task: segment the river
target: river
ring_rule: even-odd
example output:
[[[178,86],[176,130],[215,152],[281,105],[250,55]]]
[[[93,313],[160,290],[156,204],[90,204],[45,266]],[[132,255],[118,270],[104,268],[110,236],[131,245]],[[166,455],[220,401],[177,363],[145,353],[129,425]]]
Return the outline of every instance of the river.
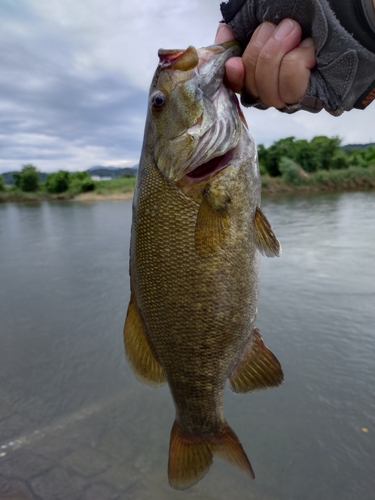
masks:
[[[264,198],[263,208],[283,246],[282,259],[261,259],[261,296],[257,323],[266,342],[283,365],[286,380],[280,388],[239,396],[225,391],[225,415],[245,448],[256,474],[255,481],[216,458],[210,472],[198,485],[182,493],[169,488],[167,477],[169,434],[175,415],[168,388],[153,389],[137,382],[125,361],[122,340],[122,328],[129,296],[128,253],[131,218],[131,201],[14,203],[0,204],[0,499],[55,500],[163,499],[339,500],[374,500],[375,494],[375,192],[354,193],[276,196]]]

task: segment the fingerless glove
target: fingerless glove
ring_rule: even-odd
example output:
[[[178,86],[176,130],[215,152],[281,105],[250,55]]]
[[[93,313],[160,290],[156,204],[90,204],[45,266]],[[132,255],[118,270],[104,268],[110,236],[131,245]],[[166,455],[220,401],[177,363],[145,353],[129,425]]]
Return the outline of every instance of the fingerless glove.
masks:
[[[311,36],[315,42],[317,65],[312,70],[307,92],[298,104],[286,105],[281,111],[292,113],[299,110],[317,112],[324,108],[333,115],[339,115],[354,108],[363,109],[375,99],[375,15],[372,0],[289,0],[231,0],[220,5],[224,21],[228,24],[244,50],[256,28],[265,20],[277,24],[287,17],[297,21],[301,26],[304,38]],[[260,101],[255,101],[244,91],[240,99],[245,106],[253,106],[263,109],[268,108]]]

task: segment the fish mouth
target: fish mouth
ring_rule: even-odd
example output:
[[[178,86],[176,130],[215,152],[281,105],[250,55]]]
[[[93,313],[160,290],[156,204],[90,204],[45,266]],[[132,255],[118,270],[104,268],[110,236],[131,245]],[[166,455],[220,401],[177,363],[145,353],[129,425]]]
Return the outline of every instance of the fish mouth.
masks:
[[[199,165],[183,177],[187,178],[190,182],[201,182],[209,179],[228,166],[229,162],[233,157],[233,155],[235,148],[232,148],[224,154],[213,158],[204,163]]]

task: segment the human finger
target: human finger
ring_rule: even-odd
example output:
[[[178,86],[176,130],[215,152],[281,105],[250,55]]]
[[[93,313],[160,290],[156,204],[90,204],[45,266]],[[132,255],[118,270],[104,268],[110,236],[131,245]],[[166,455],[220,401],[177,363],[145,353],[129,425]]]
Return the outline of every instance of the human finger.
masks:
[[[307,90],[312,68],[316,65],[316,56],[314,43],[312,38],[307,38],[300,43],[297,47],[284,56],[281,62],[279,76],[279,92],[281,100],[288,104],[295,104],[304,96]]]
[[[253,35],[242,56],[245,69],[245,83],[246,91],[254,97],[258,98],[259,94],[256,82],[256,69],[259,55],[264,46],[276,29],[276,25],[269,22],[265,22],[258,26]]]
[[[236,92],[240,92],[244,86],[244,78],[245,70],[242,61],[241,57],[233,57],[228,60],[225,65],[225,71],[226,73],[225,78],[226,84]],[[228,25],[220,23],[218,27],[215,39],[215,44],[223,43],[229,41],[236,39],[233,34]]]
[[[218,44],[233,40],[235,39],[235,37],[228,25],[224,23],[219,23],[216,34],[214,44]]]
[[[301,40],[302,30],[298,23],[290,19],[285,19],[277,26],[272,23],[266,22],[258,27],[244,52],[243,57],[245,69],[245,83],[247,91],[255,97],[259,97],[262,102],[269,106],[280,108],[284,107],[285,104],[280,95],[279,90],[279,73],[281,63],[286,54],[298,46]]]
[[[225,67],[225,83],[235,92],[240,93],[245,85],[245,69],[241,57],[232,57],[226,62]]]

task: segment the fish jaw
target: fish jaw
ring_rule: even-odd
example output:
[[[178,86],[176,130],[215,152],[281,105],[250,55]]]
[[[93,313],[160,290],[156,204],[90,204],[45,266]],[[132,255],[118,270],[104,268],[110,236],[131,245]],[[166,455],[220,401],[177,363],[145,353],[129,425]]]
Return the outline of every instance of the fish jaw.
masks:
[[[223,81],[226,61],[233,56],[239,54],[239,46],[235,43],[216,45],[196,50],[190,47],[185,51],[159,51],[161,62],[154,79],[150,94],[150,109],[149,118],[154,136],[154,156],[156,165],[169,182],[176,183],[199,166],[208,162],[213,158],[222,156],[235,147],[241,138],[242,124],[238,101],[233,92],[224,85]],[[155,109],[155,101],[163,102],[163,109]],[[199,60],[196,65],[195,54]]]

